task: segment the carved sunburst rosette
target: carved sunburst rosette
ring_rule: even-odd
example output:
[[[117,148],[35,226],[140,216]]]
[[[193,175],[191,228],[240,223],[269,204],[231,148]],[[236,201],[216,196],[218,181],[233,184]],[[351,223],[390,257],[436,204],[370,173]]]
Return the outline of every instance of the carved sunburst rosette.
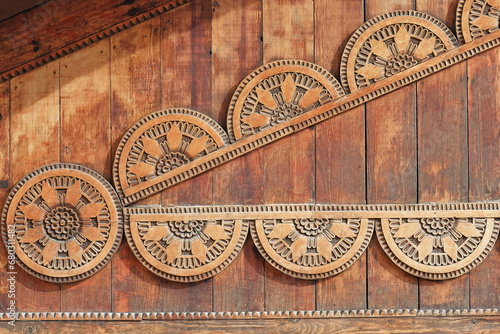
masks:
[[[124,203],[128,204],[164,189],[177,182],[176,176],[184,170],[184,166],[193,160],[198,159],[228,144],[229,140],[223,129],[214,121],[208,117],[196,111],[182,108],[173,108],[155,112],[144,117],[129,129],[122,138],[116,152],[113,168],[113,177],[116,189],[121,196]]]
[[[109,183],[101,176],[88,168],[71,164],[55,164],[42,167],[25,176],[13,189],[9,195],[2,213],[2,232],[4,242],[7,248],[14,247],[19,266],[34,276],[46,281],[60,283],[77,281],[93,275],[107,264],[120,245],[122,234],[122,207],[117,195]]]
[[[304,208],[297,206],[287,206],[287,213],[280,215],[286,217],[273,219],[256,219],[251,225],[251,235],[261,255],[273,266],[287,275],[303,279],[320,279],[335,275],[347,269],[362,255],[368,245],[374,230],[374,220],[365,218],[343,218],[341,213],[335,212],[322,212],[317,210],[322,210],[320,206],[308,206]]]
[[[342,88],[336,78],[323,68],[315,64],[300,60],[279,60],[260,67],[245,78],[240,84],[233,95],[230,105],[227,118],[228,132],[232,142],[244,138],[313,110],[344,95]]]
[[[141,263],[154,273],[166,279],[181,282],[194,282],[210,278],[225,269],[239,254],[248,233],[249,225],[248,221],[219,215],[205,214],[213,208],[199,210],[195,207],[130,207],[125,209],[128,222],[125,226],[127,240],[135,255]]]
[[[456,25],[457,35],[461,42],[467,43],[500,29],[500,0],[460,0],[457,8]]]
[[[346,91],[353,92],[376,82],[397,74],[446,52],[458,46],[458,42],[452,32],[442,22],[427,14],[415,11],[397,11],[379,16],[368,21],[359,28],[355,32],[348,42],[342,56],[340,73],[342,85]]]
[[[468,272],[481,263],[493,247],[498,236],[500,225],[500,219],[487,214],[455,211],[450,212],[428,211],[429,212],[407,213],[397,218],[384,218],[376,227],[377,236],[382,247],[391,260],[404,270],[411,274],[425,279],[440,280],[455,278]]]

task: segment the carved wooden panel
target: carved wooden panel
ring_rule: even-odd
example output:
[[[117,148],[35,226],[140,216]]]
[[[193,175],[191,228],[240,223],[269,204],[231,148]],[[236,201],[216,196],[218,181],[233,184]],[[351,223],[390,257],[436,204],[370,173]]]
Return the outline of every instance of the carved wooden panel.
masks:
[[[376,228],[377,236],[382,247],[391,260],[404,270],[413,275],[428,279],[440,280],[454,278],[468,272],[482,262],[492,249],[498,236],[500,225],[500,205],[496,204],[465,204],[429,205],[426,211],[408,212],[398,216],[383,218]]]
[[[460,0],[457,8],[456,27],[458,37],[462,42],[467,43],[496,31],[500,28],[500,0]]]
[[[155,112],[141,119],[125,133],[117,149],[113,167],[113,177],[116,189],[125,203],[136,200],[140,197],[145,197],[162,189],[156,180],[160,176],[162,180],[167,178],[172,171],[179,169],[190,162],[206,155],[228,144],[228,138],[225,132],[215,121],[200,113],[189,109],[178,108],[164,110]]]
[[[127,240],[135,255],[147,268],[156,274],[167,279],[182,282],[192,282],[207,279],[218,273],[230,264],[239,253],[248,234],[249,222],[241,217],[224,214],[221,210],[211,207],[166,207],[162,208],[156,207],[131,207],[126,209],[126,215],[128,222],[125,226]],[[220,212],[214,215],[211,211]]]
[[[55,164],[42,167],[25,176],[12,190],[6,202],[2,215],[2,235],[6,246],[15,249],[19,266],[31,274],[43,280],[60,283],[76,281],[89,277],[104,267],[109,261],[121,242],[122,232],[122,207],[117,195],[109,183],[100,175],[84,167],[71,164]]]
[[[340,72],[342,84],[345,90],[353,92],[418,65],[458,46],[458,42],[453,34],[442,22],[424,13],[413,11],[397,11],[382,15],[368,21],[355,32],[347,44],[342,57]]]
[[[323,68],[315,64],[299,60],[279,60],[265,65],[257,69],[245,78],[240,84],[232,97],[227,117],[228,132],[232,142],[252,135],[265,129],[289,120],[345,95],[342,88],[335,77]]]

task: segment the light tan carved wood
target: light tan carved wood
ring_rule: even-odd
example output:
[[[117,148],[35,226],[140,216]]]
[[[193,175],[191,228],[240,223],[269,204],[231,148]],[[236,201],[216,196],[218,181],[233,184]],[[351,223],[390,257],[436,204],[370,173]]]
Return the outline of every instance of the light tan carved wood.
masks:
[[[232,142],[252,135],[265,129],[296,117],[345,95],[343,90],[336,78],[322,67],[309,62],[298,60],[279,60],[265,65],[257,69],[245,78],[240,84],[232,97],[227,117],[228,132]]]
[[[346,45],[342,58],[340,69],[341,82],[345,90],[352,92],[404,71],[457,47],[458,43],[455,37],[445,24],[427,14],[415,11],[396,11],[376,17],[358,28]]]
[[[240,252],[248,233],[249,222],[241,217],[223,214],[219,215],[207,214],[206,211],[212,211],[212,207],[201,208],[197,207],[131,207],[126,209],[126,216],[127,222],[125,229],[127,240],[135,255],[148,269],[160,276],[170,280],[182,282],[193,282],[207,279],[218,273],[228,266]]]
[[[157,178],[171,175],[172,171],[181,169],[189,163],[221,148],[228,144],[228,137],[222,128],[214,121],[208,117],[196,111],[182,108],[173,108],[152,113],[140,120],[128,130],[122,138],[116,152],[113,168],[113,177],[116,189],[126,204],[128,195],[135,189],[148,189],[147,193],[160,191]]]
[[[352,93],[321,105],[307,112],[239,140],[229,145],[221,147],[168,172],[154,177],[152,167],[148,169],[141,169],[140,166],[134,168],[143,173],[150,169],[151,174],[146,176],[148,180],[136,180],[129,184],[125,173],[121,173],[125,165],[122,151],[128,136],[141,125],[136,125],[128,131],[118,148],[113,171],[116,189],[121,196],[123,203],[127,205],[165,189],[192,177],[284,137],[356,107],[368,101],[383,95],[471,57],[479,53],[497,46],[500,42],[500,31],[496,31],[486,36],[440,54],[410,68],[357,90]],[[149,122],[154,122],[149,115]],[[142,122],[148,122],[146,117]],[[217,126],[214,121],[211,126]]]
[[[401,215],[387,216],[376,225],[377,237],[382,247],[392,261],[404,270],[413,275],[428,279],[439,280],[454,278],[467,273],[481,263],[494,246],[500,229],[500,204],[496,203],[488,204],[455,204],[430,206],[427,211],[407,212]]]
[[[456,21],[456,25],[457,35],[461,42],[467,43],[475,39],[482,37],[500,29],[500,1],[496,0],[460,0],[457,8]]]
[[[107,264],[120,245],[122,234],[122,207],[117,195],[109,183],[100,175],[87,168],[71,164],[55,164],[45,166],[26,175],[12,190],[6,202],[2,215],[2,232],[4,243],[9,250],[10,246],[15,250],[19,266],[34,276],[47,281],[60,283],[77,281],[93,275]]]

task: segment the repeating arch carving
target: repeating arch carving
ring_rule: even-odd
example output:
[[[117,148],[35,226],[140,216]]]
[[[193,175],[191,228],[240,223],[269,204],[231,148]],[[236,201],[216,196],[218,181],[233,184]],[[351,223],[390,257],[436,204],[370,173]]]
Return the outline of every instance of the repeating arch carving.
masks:
[[[319,65],[300,60],[279,60],[265,65],[255,70],[242,81],[232,97],[227,117],[228,132],[232,142],[255,134],[265,129],[289,120],[345,95],[341,86],[335,77]]]
[[[32,275],[46,281],[61,283],[77,281],[89,277],[104,267],[116,251],[121,241],[122,233],[122,208],[116,192],[103,177],[87,168],[71,164],[56,164],[43,167],[32,172],[19,181],[8,196],[2,215],[2,234],[5,245],[14,249],[17,257],[19,266]]]
[[[458,37],[462,43],[467,43],[496,31],[500,29],[500,1],[496,0],[460,0],[457,8],[456,21],[456,28]]]
[[[442,22],[427,14],[415,11],[396,11],[376,17],[358,28],[348,42],[342,56],[340,72],[342,85],[346,91],[353,92],[399,73],[435,57],[457,47],[458,42],[453,34]]]

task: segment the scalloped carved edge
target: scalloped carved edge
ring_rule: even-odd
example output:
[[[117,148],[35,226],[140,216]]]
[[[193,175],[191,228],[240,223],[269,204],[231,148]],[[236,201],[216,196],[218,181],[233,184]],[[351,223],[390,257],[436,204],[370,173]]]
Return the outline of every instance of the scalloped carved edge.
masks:
[[[442,22],[436,18],[425,13],[413,10],[400,10],[380,15],[367,21],[353,33],[345,47],[341,57],[340,68],[340,81],[344,90],[348,93],[354,91],[349,87],[348,78],[348,71],[347,64],[354,46],[359,40],[359,39],[369,28],[375,24],[394,17],[407,17],[411,19],[413,17],[428,21],[431,25],[436,27],[446,35],[455,48],[459,46],[458,40],[448,27]],[[410,20],[406,23],[412,23]]]
[[[269,128],[224,147],[159,177],[155,178],[154,184],[148,187],[132,187],[126,197],[122,198],[124,204],[128,205],[197,175],[284,137],[316,124],[411,83],[472,57],[477,54],[498,46],[500,42],[500,30],[444,53],[409,69],[349,94],[289,120]]]
[[[409,309],[378,309],[356,310],[314,311],[284,311],[228,312],[137,312],[129,313],[107,312],[16,312],[16,321],[129,321],[162,320],[169,321],[186,319],[187,320],[225,320],[260,319],[305,319],[328,318],[368,318],[391,317],[466,317],[500,316],[500,309],[433,309],[429,310]],[[9,313],[0,313],[0,321],[11,321]]]
[[[56,163],[43,166],[33,171],[26,175],[13,187],[5,201],[0,220],[2,222],[1,227],[2,240],[5,246],[9,244],[6,228],[6,223],[7,213],[14,196],[23,185],[32,178],[44,172],[59,169],[65,169],[76,170],[89,175],[101,183],[108,192],[116,207],[118,220],[117,234],[114,242],[108,253],[101,262],[91,269],[84,273],[78,275],[67,277],[53,277],[41,274],[29,268],[16,257],[17,265],[31,275],[37,278],[48,282],[57,283],[69,283],[82,280],[94,275],[106,266],[118,249],[121,243],[123,234],[123,208],[119,197],[115,190],[105,178],[96,172],[86,167],[80,165],[69,163]]]
[[[167,221],[168,213],[177,213],[174,207],[129,207],[125,213],[125,233],[128,244],[136,257],[148,270],[161,277],[173,281],[184,283],[189,283],[196,282],[210,278],[218,274],[227,268],[239,254],[244,245],[249,229],[249,223],[242,223],[241,232],[237,239],[233,250],[225,260],[213,269],[196,275],[186,276],[180,276],[167,273],[157,268],[143,257],[136,245],[131,234],[130,225],[130,214],[140,214],[144,215],[153,214],[162,215]],[[168,209],[174,209],[174,212],[168,212]],[[165,208],[167,212],[162,212]],[[184,207],[189,210],[190,207]]]
[[[125,146],[132,135],[145,124],[160,117],[168,115],[178,115],[181,117],[186,115],[201,120],[216,133],[219,135],[220,139],[224,144],[225,147],[230,143],[228,135],[220,125],[213,119],[197,111],[186,108],[169,108],[153,112],[147,115],[142,118],[129,128],[121,138],[115,153],[112,170],[112,175],[114,184],[117,191],[125,205],[130,203],[129,198],[126,194],[122,184],[120,181],[120,174],[128,171],[120,169],[120,160]],[[147,194],[145,196],[161,191],[164,187],[157,183],[157,184],[148,187],[143,191]],[[166,174],[167,175],[171,175],[171,172]],[[158,177],[152,180],[155,180],[161,177]]]
[[[0,74],[0,83],[11,79],[15,77],[35,69],[91,45],[110,37],[120,32],[174,9],[178,7],[193,1],[194,0],[173,0],[141,14],[99,32],[93,34],[87,37],[48,54],[40,57],[27,63]]]

